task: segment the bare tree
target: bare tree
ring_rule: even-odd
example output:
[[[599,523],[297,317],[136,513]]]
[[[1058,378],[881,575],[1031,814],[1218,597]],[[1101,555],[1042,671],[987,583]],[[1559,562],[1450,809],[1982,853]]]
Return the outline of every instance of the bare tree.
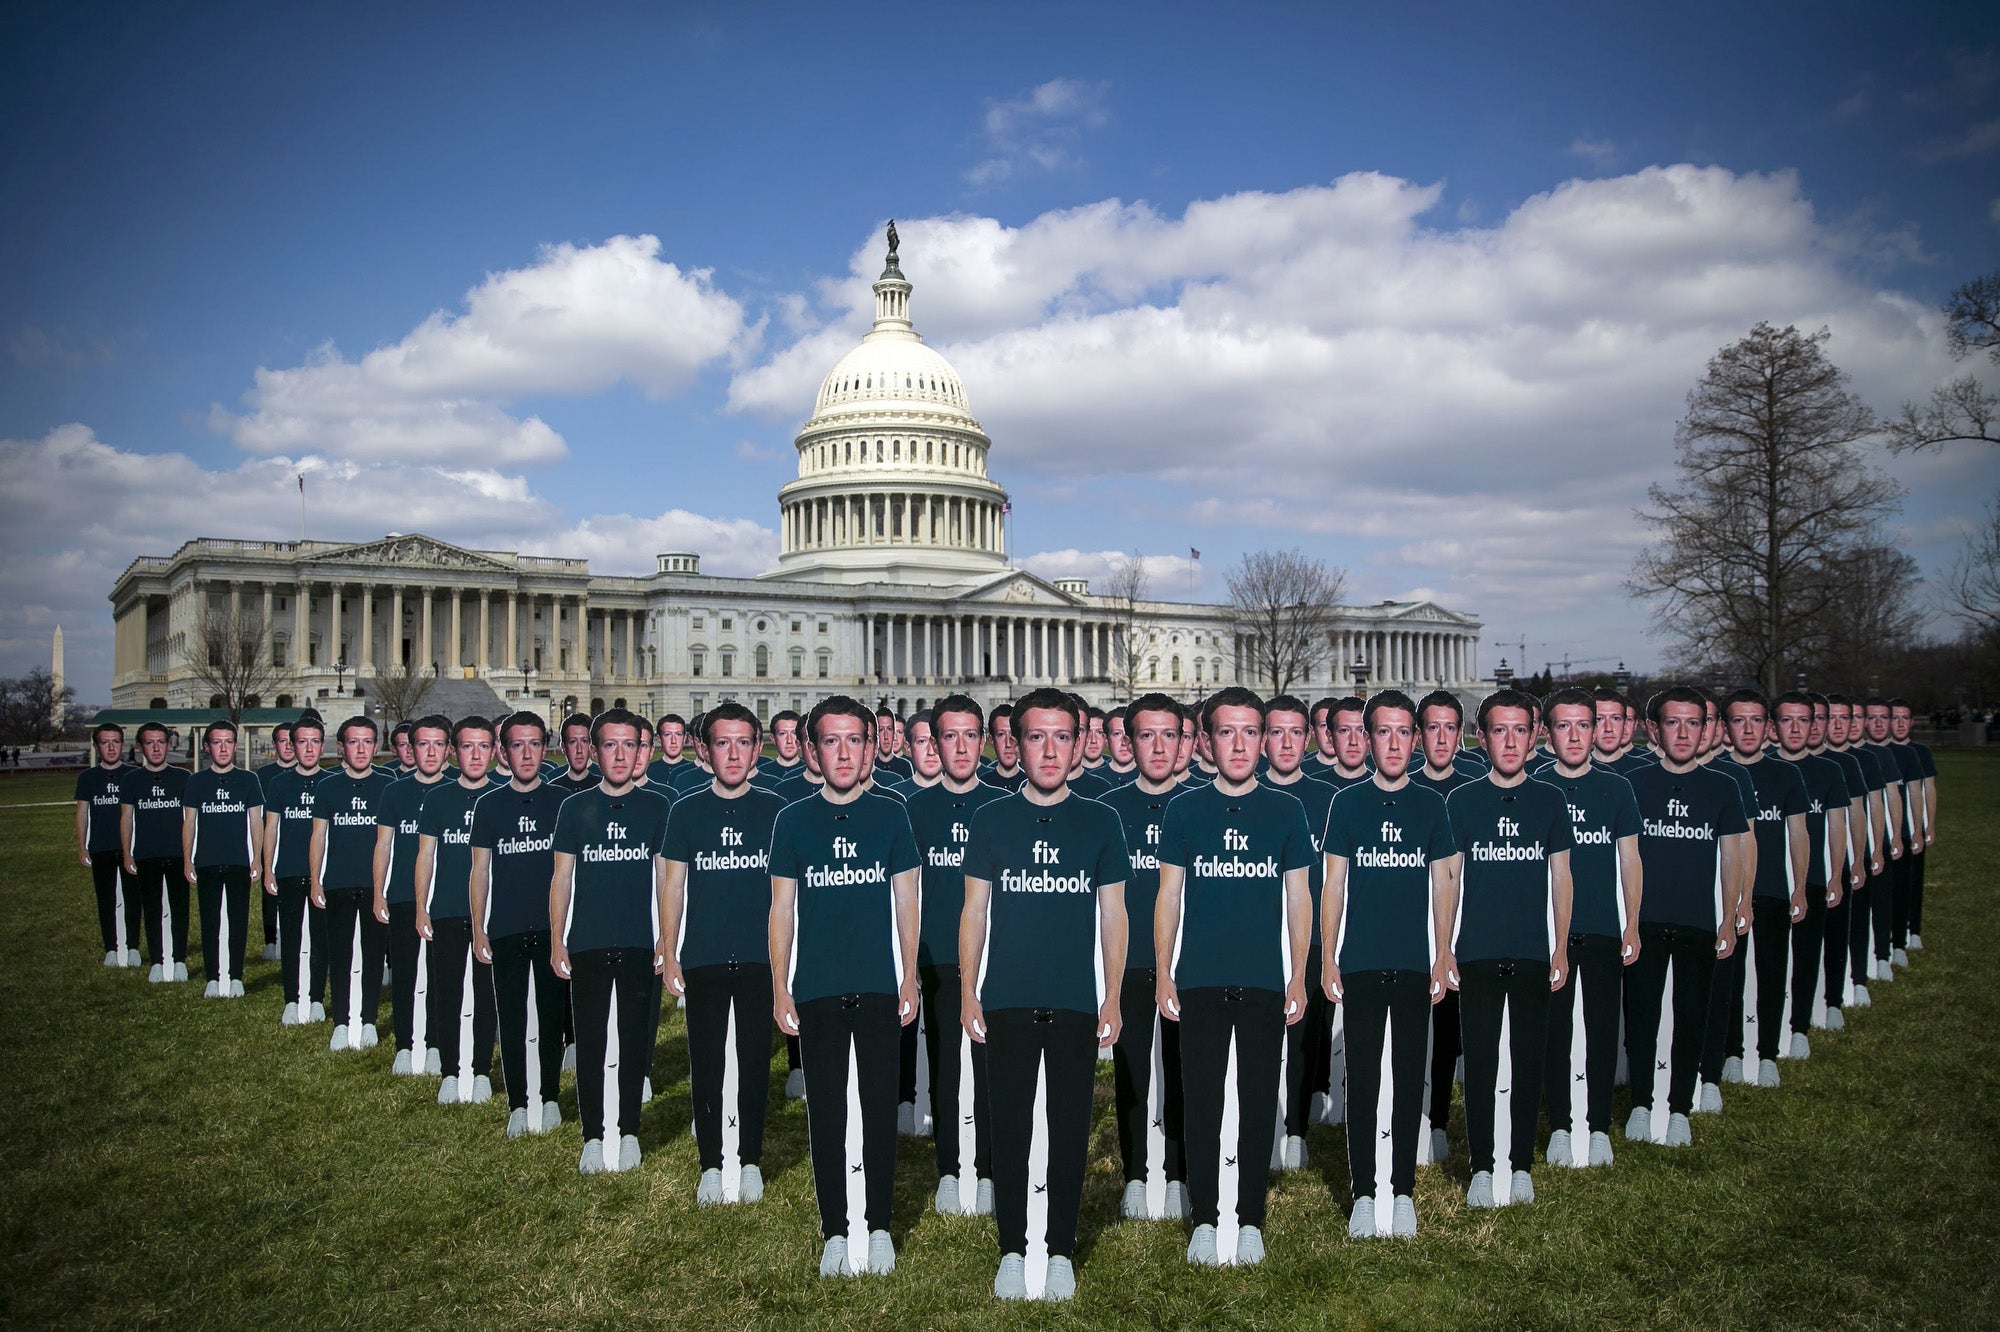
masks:
[[[1896,452],[1912,451],[1952,442],[1983,442],[2000,444],[2000,394],[1987,389],[1974,374],[1957,376],[1933,390],[1929,404],[1904,403],[1899,416],[1888,424],[1889,445]],[[1983,351],[1989,361],[2000,365],[2000,270],[1966,282],[1953,291],[1941,309],[1947,318],[1947,344],[1954,360],[1962,361]]]
[[[1877,519],[1897,506],[1901,491],[1889,478],[1864,463],[1856,444],[1876,433],[1875,419],[1822,351],[1827,330],[1811,335],[1762,324],[1712,358],[1676,429],[1677,485],[1649,487],[1653,509],[1637,515],[1658,533],[1658,542],[1636,558],[1629,589],[1659,602],[1659,626],[1677,640],[1676,659],[1739,667],[1774,694],[1785,688],[1807,632],[1819,616],[1837,611],[1839,588],[1826,574],[1850,548],[1868,542]]]
[[[383,719],[389,724],[418,718],[424,700],[431,690],[436,677],[419,668],[414,670],[405,663],[387,668],[376,675],[372,682],[373,692],[380,705]]]
[[[42,745],[61,737],[70,722],[75,690],[67,685],[58,687],[50,671],[36,667],[23,677],[0,680],[0,737],[14,744]]]
[[[1307,679],[1313,662],[1326,654],[1326,645],[1345,586],[1345,570],[1327,568],[1324,562],[1294,550],[1248,552],[1227,580],[1233,626],[1238,638],[1246,675],[1272,694],[1287,693]]]
[[[1104,581],[1103,596],[1113,605],[1111,665],[1120,700],[1127,702],[1136,697],[1140,666],[1146,645],[1140,642],[1140,604],[1146,599],[1149,587],[1149,576],[1141,558],[1135,554],[1116,565]]]
[[[275,666],[266,650],[262,614],[246,609],[236,612],[225,609],[210,609],[198,617],[183,650],[183,660],[193,678],[210,698],[218,698],[232,722],[240,722],[243,709],[260,703],[289,677],[283,670]]]
[[[1821,584],[1828,609],[1803,627],[1792,668],[1828,688],[1843,685],[1858,692],[1870,681],[1893,677],[1893,664],[1912,649],[1926,615],[1918,594],[1922,579],[1917,561],[1902,551],[1878,539],[1857,542],[1838,551],[1810,575]]]
[[[1952,613],[1965,622],[1976,635],[1985,636],[2000,633],[2000,495],[1996,495],[1994,502],[1989,506],[1984,523],[1970,534],[1951,568],[1945,575],[1944,586]]]

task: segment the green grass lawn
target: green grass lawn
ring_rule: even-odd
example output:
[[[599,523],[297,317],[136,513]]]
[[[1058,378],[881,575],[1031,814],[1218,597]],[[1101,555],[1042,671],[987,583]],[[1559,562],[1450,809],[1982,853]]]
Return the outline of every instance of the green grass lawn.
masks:
[[[776,1061],[763,1204],[697,1212],[684,1031],[676,1011],[664,1022],[640,1171],[580,1179],[578,1129],[505,1142],[505,1104],[439,1108],[433,1081],[389,1078],[390,1042],[364,1054],[329,1055],[325,1026],[280,1029],[276,964],[251,962],[246,1001],[204,1002],[197,985],[149,987],[142,971],[103,969],[88,879],[72,855],[70,807],[17,807],[66,799],[73,777],[19,777],[1,785],[0,858],[0,1314],[12,1325],[550,1325],[557,1321],[930,1327],[1069,1322],[1130,1326],[1990,1326],[2000,1266],[2000,991],[1994,982],[2000,755],[1940,752],[1944,834],[1929,865],[1924,953],[1840,1033],[1816,1034],[1812,1061],[1785,1064],[1783,1089],[1727,1088],[1724,1116],[1696,1118],[1696,1148],[1678,1153],[1622,1141],[1615,1168],[1574,1174],[1537,1169],[1538,1203],[1486,1214],[1466,1210],[1462,1115],[1454,1115],[1452,1162],[1419,1172],[1419,1241],[1354,1243],[1345,1238],[1343,1134],[1314,1130],[1314,1166],[1275,1185],[1263,1268],[1191,1271],[1177,1224],[1116,1222],[1119,1183],[1108,1065],[1100,1078],[1076,1301],[1069,1309],[997,1307],[988,1295],[996,1257],[990,1220],[929,1214],[930,1144],[905,1141],[898,1168],[895,1274],[821,1282],[803,1107],[782,1100],[783,1052]]]

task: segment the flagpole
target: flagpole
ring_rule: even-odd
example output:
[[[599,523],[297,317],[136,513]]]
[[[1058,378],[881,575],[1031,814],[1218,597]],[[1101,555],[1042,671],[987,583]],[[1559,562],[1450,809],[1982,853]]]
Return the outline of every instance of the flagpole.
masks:
[[[300,498],[300,517],[301,521],[300,536],[301,546],[306,540],[306,505],[305,482],[302,474],[298,474],[297,478]]]

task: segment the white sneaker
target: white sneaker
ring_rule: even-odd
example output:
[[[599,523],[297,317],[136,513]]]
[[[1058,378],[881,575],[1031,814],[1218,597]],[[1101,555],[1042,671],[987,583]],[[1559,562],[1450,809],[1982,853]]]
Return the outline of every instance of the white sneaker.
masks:
[[[1691,1127],[1687,1115],[1674,1113],[1670,1115],[1665,1144],[1668,1148],[1692,1146]]]
[[[1825,1016],[1825,1029],[1832,1031],[1844,1030],[1845,1020],[1841,1009],[1837,1007],[1829,1007]]]
[[[392,1076],[409,1076],[412,1071],[412,1061],[411,1052],[406,1049],[401,1049],[396,1052],[392,1065]]]
[[[620,1141],[617,1167],[619,1171],[628,1171],[638,1168],[642,1159],[640,1144],[635,1135],[624,1135]]]
[[[1600,1132],[1593,1132],[1590,1137],[1588,1151],[1589,1167],[1608,1166],[1614,1164],[1615,1158],[1608,1133]]]
[[[717,1168],[703,1169],[699,1178],[695,1200],[698,1207],[706,1207],[720,1204],[724,1201],[721,1170]]]
[[[785,1094],[788,1099],[795,1100],[802,1100],[805,1096],[805,1081],[802,1068],[795,1068],[788,1072],[785,1087]]]
[[[1168,1181],[1165,1193],[1165,1210],[1169,1219],[1184,1220],[1190,1215],[1190,1204],[1185,1184],[1181,1181]]]
[[[379,1034],[376,1026],[371,1023],[364,1023],[361,1028],[361,1048],[366,1049],[373,1048],[379,1044]]]
[[[1417,1231],[1417,1216],[1412,1197],[1408,1195],[1397,1195],[1394,1200],[1394,1209],[1392,1219],[1392,1238],[1415,1238]]]
[[[128,967],[137,967],[143,965],[143,958],[141,953],[137,948],[127,949],[124,965]]]
[[[329,1050],[337,1052],[346,1048],[348,1044],[348,1027],[344,1024],[334,1026],[329,1043]]]
[[[1906,945],[1907,951],[1921,951],[1923,948],[1923,943],[1919,934],[1913,932],[1908,935]]]
[[[592,1139],[585,1142],[579,1161],[579,1173],[586,1176],[604,1173],[606,1169],[601,1139]]]
[[[189,972],[185,963],[175,963],[173,978],[174,982],[185,982],[189,980]],[[323,1018],[324,1014],[320,1010],[320,1006],[316,1004],[313,1007],[317,1017]]]
[[[1052,1254],[1048,1259],[1045,1277],[1043,1300],[1053,1302],[1067,1302],[1075,1297],[1075,1275],[1073,1265],[1069,1258]],[[1258,1253],[1261,1259],[1261,1242]]]
[[[316,1001],[310,1002],[308,1021],[315,1023],[325,1021],[327,1016],[323,1003]],[[185,967],[179,967],[177,979],[186,980]]]
[[[470,1099],[473,1103],[480,1104],[486,1103],[491,1100],[493,1093],[490,1077],[483,1075],[476,1075],[473,1080]]]
[[[1190,1265],[1205,1266],[1219,1266],[1216,1226],[1204,1224],[1194,1227],[1186,1252],[1186,1260]]]
[[[149,983],[161,983],[165,978],[162,966],[156,963],[150,967],[147,978]]]
[[[886,1274],[894,1271],[896,1264],[895,1248],[890,1233],[885,1230],[874,1230],[869,1233],[868,1254],[868,1271],[878,1275]]]
[[[1632,1109],[1624,1132],[1628,1141],[1646,1140],[1650,1138],[1650,1107],[1639,1106]]]
[[[1793,1033],[1791,1040],[1791,1047],[1790,1054],[1793,1059],[1804,1061],[1810,1058],[1810,1044],[1806,1033]]]
[[[1513,1171],[1511,1185],[1511,1201],[1515,1204],[1532,1203],[1535,1199],[1535,1192],[1530,1171]]]
[[[896,1130],[899,1136],[916,1136],[916,1108],[913,1102],[899,1102],[897,1109],[897,1119]]]
[[[1780,1086],[1780,1074],[1778,1066],[1774,1060],[1764,1059],[1759,1062],[1757,1085],[1766,1088],[1774,1088]]]
[[[459,1082],[457,1077],[448,1075],[444,1077],[441,1083],[437,1097],[437,1103],[441,1105],[456,1104],[459,1100]]]
[[[1147,1219],[1148,1215],[1145,1181],[1131,1180],[1126,1183],[1121,1202],[1121,1214],[1124,1219]],[[954,1186],[954,1200],[956,1191]],[[942,1181],[940,1190],[942,1194]]]
[[[1496,1206],[1492,1188],[1493,1180],[1491,1172],[1481,1171],[1472,1175],[1466,1196],[1466,1205],[1471,1208],[1489,1209]]]
[[[1874,979],[1881,983],[1895,980],[1891,963],[1886,959],[1878,959],[1874,965]]]
[[[1265,1248],[1259,1227],[1246,1225],[1239,1228],[1236,1261],[1238,1265],[1251,1266],[1260,1264],[1265,1256]]]
[[[990,1178],[979,1178],[976,1186],[974,1215],[989,1216],[993,1214],[995,1201],[994,1184]]]
[[[1302,1137],[1289,1135],[1284,1139],[1283,1152],[1283,1168],[1287,1170],[1298,1170],[1307,1168],[1309,1164],[1309,1155],[1306,1142]]]
[[[1431,1134],[1431,1164],[1441,1164],[1449,1158],[1449,1143],[1447,1134],[1444,1129],[1432,1129]]]
[[[528,1110],[524,1107],[510,1111],[505,1130],[505,1137],[510,1140],[524,1136],[528,1131]]]
[[[1724,1060],[1721,1068],[1719,1081],[1727,1083],[1739,1084],[1745,1082],[1743,1059],[1736,1056],[1730,1056]]]
[[[442,1065],[440,1052],[433,1047],[425,1051],[423,1067],[423,1074],[430,1076],[442,1076]]]
[[[204,998],[212,999],[220,996],[220,985],[218,981],[211,980],[205,983],[204,994]]]
[[[934,1195],[933,1204],[935,1211],[945,1215],[960,1215],[961,1205],[957,1176],[944,1176],[939,1179]]]
[[[548,1100],[543,1103],[542,1121],[540,1131],[546,1133],[558,1128],[562,1122],[560,1108],[557,1102],[553,1100]]]
[[[1370,1239],[1376,1237],[1376,1223],[1374,1213],[1374,1202],[1372,1197],[1362,1197],[1354,1203],[1351,1213],[1348,1233],[1351,1239]]]
[[[1552,1131],[1545,1153],[1545,1160],[1553,1166],[1566,1168],[1572,1166],[1572,1143],[1569,1131],[1560,1129]]]
[[[1703,1081],[1700,1085],[1700,1097],[1695,1109],[1694,1113],[1722,1113],[1723,1103],[1718,1084]]]
[[[1894,966],[1905,967],[1909,966],[1909,959],[1905,948],[1892,948],[1891,961]]]
[[[823,1278],[839,1277],[847,1274],[847,1264],[846,1241],[844,1236],[834,1236],[825,1240],[819,1266],[819,1275]]]
[[[760,1166],[756,1164],[745,1164],[740,1167],[739,1184],[739,1201],[746,1203],[760,1202],[764,1193],[764,1186]]]
[[[294,1026],[300,1024],[299,1009],[296,1002],[288,1002],[281,1011],[281,1026]]]
[[[1872,1006],[1872,999],[1866,985],[1857,983],[1852,988],[1851,1006],[1866,1008]]]
[[[114,968],[121,965],[120,952],[114,949],[106,952],[103,963],[105,968]]]
[[[228,998],[239,998],[244,997],[246,991],[243,981],[239,979],[228,982]]]
[[[1024,1256],[1019,1254],[1004,1254],[1001,1260],[992,1287],[993,1294],[996,1299],[1011,1301],[1027,1299]]]

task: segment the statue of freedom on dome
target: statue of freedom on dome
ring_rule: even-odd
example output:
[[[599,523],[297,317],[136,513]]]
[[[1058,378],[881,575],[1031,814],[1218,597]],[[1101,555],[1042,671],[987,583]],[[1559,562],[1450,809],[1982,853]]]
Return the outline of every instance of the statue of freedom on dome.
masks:
[[[891,256],[895,256],[899,248],[899,237],[895,222],[892,218],[887,224],[887,238],[888,248]]]

